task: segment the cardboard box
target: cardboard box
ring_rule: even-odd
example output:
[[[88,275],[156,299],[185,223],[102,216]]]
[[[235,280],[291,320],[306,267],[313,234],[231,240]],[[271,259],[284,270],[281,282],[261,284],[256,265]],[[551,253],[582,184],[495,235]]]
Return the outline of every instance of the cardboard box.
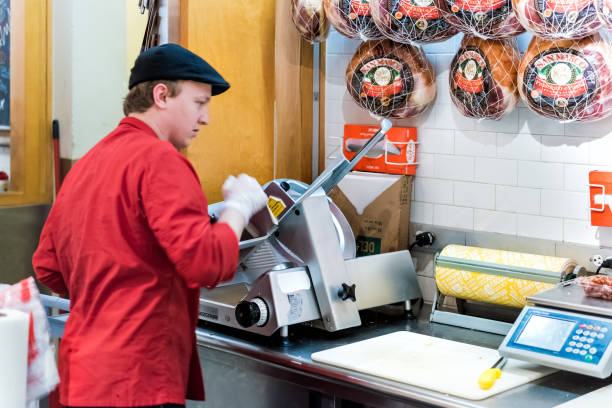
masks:
[[[612,172],[594,171],[590,171],[589,176],[590,205],[591,219],[591,226],[612,226]]]
[[[354,233],[357,245],[357,256],[363,256],[396,251],[408,248],[411,196],[413,176],[409,176],[356,172],[351,172],[341,180],[339,184],[331,191],[330,196],[346,217]]]
[[[389,130],[384,139],[371,149],[355,166],[354,170],[371,172],[406,175],[415,175],[417,163],[416,159],[417,137],[417,128],[394,127]],[[343,154],[350,161],[365,144],[380,128],[376,126],[348,124],[344,126]]]

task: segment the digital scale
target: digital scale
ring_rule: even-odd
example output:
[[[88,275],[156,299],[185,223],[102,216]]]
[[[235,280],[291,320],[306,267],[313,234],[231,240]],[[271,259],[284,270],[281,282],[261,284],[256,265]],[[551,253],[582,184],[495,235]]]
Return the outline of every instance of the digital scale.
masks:
[[[604,300],[585,296],[583,289],[576,280],[571,280],[527,298],[527,303],[500,346],[499,353],[504,357],[524,360],[564,370],[601,378],[606,378],[612,374],[612,301]]]

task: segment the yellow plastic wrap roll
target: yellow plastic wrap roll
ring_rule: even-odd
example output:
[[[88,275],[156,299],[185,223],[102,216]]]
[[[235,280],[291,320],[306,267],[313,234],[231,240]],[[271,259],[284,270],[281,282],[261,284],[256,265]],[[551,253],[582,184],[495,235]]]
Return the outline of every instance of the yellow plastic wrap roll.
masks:
[[[555,286],[554,284],[474,272],[438,266],[436,264],[435,277],[437,286],[441,294],[458,298],[521,308],[526,304],[526,297]],[[545,271],[559,272],[559,282],[567,274],[572,272],[577,262],[571,259],[499,250],[457,245],[447,245],[439,255],[467,260],[471,260],[504,265],[522,267]]]

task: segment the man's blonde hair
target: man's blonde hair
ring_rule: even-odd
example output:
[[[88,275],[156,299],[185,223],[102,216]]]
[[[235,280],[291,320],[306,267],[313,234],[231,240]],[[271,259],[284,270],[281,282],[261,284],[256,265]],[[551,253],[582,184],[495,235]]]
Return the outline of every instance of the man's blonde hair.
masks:
[[[125,98],[123,104],[123,111],[126,116],[133,112],[142,113],[148,110],[154,104],[153,91],[156,85],[161,84],[165,85],[168,89],[168,97],[176,97],[181,91],[181,83],[177,80],[155,80],[139,83],[133,87]]]

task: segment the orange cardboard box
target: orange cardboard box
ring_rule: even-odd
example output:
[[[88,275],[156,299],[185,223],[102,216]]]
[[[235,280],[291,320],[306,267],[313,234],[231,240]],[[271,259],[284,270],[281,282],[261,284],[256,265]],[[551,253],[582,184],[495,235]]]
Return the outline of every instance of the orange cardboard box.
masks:
[[[612,172],[594,171],[590,171],[589,176],[590,205],[591,215],[591,226],[612,226]]]
[[[405,175],[415,175],[417,163],[416,159],[417,137],[417,128],[392,127],[387,133],[384,139],[371,149],[356,165],[352,170],[371,172]],[[380,128],[376,126],[346,124],[344,127],[343,154],[350,161],[365,144]]]

